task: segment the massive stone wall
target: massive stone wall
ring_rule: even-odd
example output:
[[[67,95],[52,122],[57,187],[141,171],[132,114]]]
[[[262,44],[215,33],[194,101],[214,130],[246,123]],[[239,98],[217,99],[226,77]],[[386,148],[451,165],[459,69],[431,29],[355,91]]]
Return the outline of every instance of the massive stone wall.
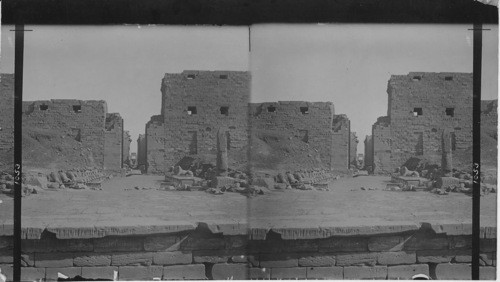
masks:
[[[410,280],[415,274],[425,274],[435,280],[471,279],[472,236],[464,234],[436,234],[431,230],[423,229],[377,234],[372,231],[355,236],[334,236],[319,238],[313,236],[316,232],[304,232],[300,234],[312,237],[299,239],[291,238],[283,239],[276,233],[260,238],[241,234],[229,235],[198,229],[175,233],[119,236],[108,236],[100,238],[57,239],[55,234],[48,233],[39,239],[22,239],[22,280],[31,281],[35,280],[56,281],[58,272],[71,277],[79,275],[87,279],[112,279],[116,270],[119,280],[190,280],[299,279],[373,279]],[[480,237],[480,279],[494,280],[496,275],[496,237]],[[0,266],[8,281],[12,281],[12,237],[0,236]],[[299,233],[298,230],[281,230],[289,234]]]
[[[54,100],[23,102],[23,129],[28,127],[43,130],[59,130],[61,135],[68,136],[78,141],[91,152],[93,159],[97,167],[102,167],[104,163],[105,131],[105,123],[107,106],[105,101],[87,101],[64,99]]]
[[[146,166],[146,172],[154,174],[163,174],[166,168],[165,165],[165,132],[164,119],[162,115],[157,115],[151,117],[150,121],[146,124],[145,145],[146,154],[143,161]]]
[[[196,156],[215,162],[216,154],[216,136],[219,129],[225,131],[230,140],[229,153],[230,157],[232,151],[240,149],[247,145],[248,139],[247,113],[250,90],[250,76],[249,72],[225,71],[184,71],[181,73],[165,74],[161,86],[162,96],[163,114],[165,130],[165,166],[172,166],[185,156]]]
[[[118,113],[112,113],[106,114],[105,133],[104,158],[104,169],[111,170],[117,170],[121,169],[122,165],[123,148],[123,120]]]
[[[439,163],[441,159],[441,137],[444,129],[453,131],[453,143],[454,150],[464,150],[470,147],[472,139],[472,73],[436,73],[412,72],[407,75],[392,75],[388,83],[388,113],[389,127],[378,124],[373,126],[375,172],[390,171],[403,164],[407,159],[413,156],[424,158],[433,163]],[[383,152],[389,144],[390,156]],[[387,140],[392,141],[387,144]]]
[[[14,74],[1,74],[0,79],[0,155],[2,159],[0,160],[0,164],[5,165],[12,165],[14,156],[13,148],[14,144]]]

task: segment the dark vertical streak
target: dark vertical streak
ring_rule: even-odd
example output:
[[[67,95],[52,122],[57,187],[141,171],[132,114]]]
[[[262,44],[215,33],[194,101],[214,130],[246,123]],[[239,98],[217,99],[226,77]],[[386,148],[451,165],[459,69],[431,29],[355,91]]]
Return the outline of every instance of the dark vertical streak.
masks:
[[[22,186],[21,182],[22,168],[22,107],[23,73],[23,62],[24,40],[24,24],[17,24],[15,31],[15,62],[14,109],[14,236],[13,267],[13,281],[21,281],[21,208]]]
[[[481,93],[481,77],[482,55],[482,23],[474,23],[473,40],[473,145],[473,182],[472,227],[472,280],[479,280],[480,230],[480,135]]]

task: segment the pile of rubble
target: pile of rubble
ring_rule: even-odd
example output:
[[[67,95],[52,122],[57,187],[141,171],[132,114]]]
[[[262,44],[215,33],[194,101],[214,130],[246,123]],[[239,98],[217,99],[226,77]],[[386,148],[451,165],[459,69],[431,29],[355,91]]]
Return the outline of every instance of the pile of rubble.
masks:
[[[304,170],[293,172],[279,173],[273,178],[274,182],[273,188],[278,189],[290,189],[311,190],[315,189],[325,191],[329,191],[328,187],[328,183],[334,180],[338,180],[340,176],[330,171],[323,169],[317,170]]]
[[[391,191],[429,191],[436,194],[442,195],[446,195],[452,192],[470,194],[472,193],[472,175],[467,172],[450,168],[443,168],[437,165],[415,165],[415,170],[411,170],[404,166],[403,166],[391,175],[391,183],[387,184],[386,190]],[[494,185],[483,183],[481,180],[481,195],[486,195],[492,193],[496,193],[496,186]]]
[[[64,189],[68,188],[73,189],[85,189],[100,190],[101,183],[111,177],[100,170],[93,168],[87,169],[78,169],[65,171],[61,170],[48,173],[31,173],[33,172],[23,173],[22,180],[22,195],[27,196],[31,194],[36,194],[44,190],[57,189]],[[14,192],[13,176],[7,173],[0,176],[0,191],[6,194],[13,194]]]

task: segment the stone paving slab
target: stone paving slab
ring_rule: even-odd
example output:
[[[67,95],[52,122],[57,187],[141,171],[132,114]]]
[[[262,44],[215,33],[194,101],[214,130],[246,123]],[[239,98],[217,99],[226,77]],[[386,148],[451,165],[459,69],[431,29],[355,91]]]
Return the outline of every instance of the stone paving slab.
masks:
[[[344,236],[397,233],[419,229],[422,225],[436,232],[451,235],[462,235],[471,234],[472,197],[457,192],[442,196],[426,192],[405,192],[383,191],[390,177],[368,176],[338,180],[329,184],[330,191],[275,190],[255,197],[249,197],[236,193],[226,193],[222,195],[215,195],[199,191],[159,191],[163,176],[136,175],[124,178],[114,178],[102,184],[103,191],[83,190],[73,190],[47,191],[24,198],[22,204],[22,216],[23,238],[38,239],[44,230],[55,233],[58,238],[96,238],[112,235],[171,233],[196,229],[199,225],[214,232],[229,235],[246,235],[255,240],[264,239],[270,230],[280,234],[285,239],[311,239],[335,236]],[[485,238],[496,238],[496,193],[481,198],[481,236]],[[0,235],[13,235],[13,199],[0,193]],[[134,186],[152,187],[148,190],[134,190]],[[360,186],[374,190],[360,190]]]

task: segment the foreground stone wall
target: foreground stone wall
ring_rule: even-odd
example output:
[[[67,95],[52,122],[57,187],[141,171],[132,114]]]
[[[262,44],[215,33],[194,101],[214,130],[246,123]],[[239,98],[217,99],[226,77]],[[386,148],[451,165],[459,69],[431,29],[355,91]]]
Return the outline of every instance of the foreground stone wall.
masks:
[[[117,113],[106,114],[105,133],[104,158],[104,169],[111,170],[120,170],[122,166],[123,156],[123,120],[121,116]]]
[[[386,140],[377,140],[377,136],[386,134],[377,132],[378,130],[385,131],[387,127],[374,126],[375,162],[375,171],[392,171],[413,156],[424,158],[433,163],[439,163],[441,159],[441,137],[444,129],[450,129],[454,135],[454,150],[464,150],[470,147],[472,139],[472,73],[439,73],[411,72],[407,75],[392,75],[388,83],[388,117],[390,125],[390,138],[392,142],[390,146],[390,159],[384,154],[378,156],[377,144],[384,143]]]
[[[230,140],[229,151],[240,149],[247,145],[248,139],[248,125],[247,116],[250,91],[250,76],[249,72],[229,71],[183,71],[182,73],[170,74],[165,74],[162,83],[162,100],[165,131],[165,165],[169,167],[174,165],[185,156],[195,156],[215,161],[216,155],[216,134],[219,129],[225,131]]]
[[[0,154],[4,159],[0,160],[0,163],[6,164],[13,164],[14,152],[13,153],[14,139],[14,74],[1,74],[0,79],[0,149]]]
[[[154,174],[163,174],[166,168],[165,163],[165,127],[163,117],[164,116],[158,115],[151,117],[150,121],[146,124],[146,128],[145,145],[146,154],[143,161],[146,167],[146,172]]]
[[[264,236],[226,235],[198,228],[177,233],[122,236],[108,236],[101,238],[79,239],[57,239],[53,233],[44,232],[41,239],[22,240],[23,261],[22,276],[23,280],[45,279],[55,281],[59,272],[71,277],[78,275],[88,278],[112,279],[114,270],[118,272],[118,280],[151,280],[159,277],[165,280],[230,279],[409,279],[416,274],[425,274],[435,279],[471,279],[471,236],[438,234],[429,229],[410,230],[393,233],[350,236],[333,236],[325,238],[308,237],[304,232],[302,238],[281,239],[280,234],[270,231]],[[496,239],[484,234],[480,242],[481,256],[480,279],[495,279],[496,261]],[[12,237],[0,237],[0,269],[12,280]],[[289,234],[300,234],[289,229]]]
[[[105,124],[107,109],[106,101],[89,101],[62,99],[52,100],[27,102],[23,102],[23,127],[30,127],[45,130],[60,130],[61,135],[67,135],[74,138],[90,151],[97,166],[103,167],[104,161],[105,133]]]

